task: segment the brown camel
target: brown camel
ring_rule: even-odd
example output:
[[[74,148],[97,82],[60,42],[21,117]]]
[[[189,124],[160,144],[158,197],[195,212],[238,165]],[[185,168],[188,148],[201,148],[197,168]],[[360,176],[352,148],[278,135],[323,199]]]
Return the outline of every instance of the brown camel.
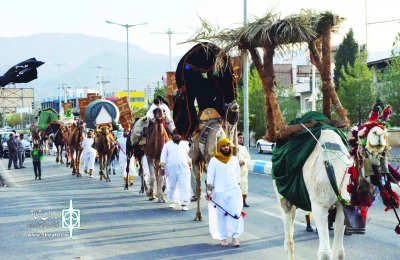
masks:
[[[109,175],[111,171],[110,167],[111,157],[115,148],[116,136],[109,130],[113,126],[103,126],[103,127],[98,128],[102,130],[96,132],[95,140],[94,140],[97,152],[99,156],[100,172],[99,170],[100,177],[100,181],[105,180],[108,182],[111,182]],[[105,169],[105,174],[103,173]]]
[[[79,171],[80,165],[81,149],[81,145],[84,138],[83,131],[83,122],[79,120],[79,121],[72,124],[71,127],[71,131],[67,141],[68,146],[68,150],[72,158],[71,162],[73,166],[72,176],[73,175],[77,174],[77,177],[82,177],[82,176]],[[75,154],[75,159],[74,157]]]
[[[225,106],[226,112],[226,116],[224,120],[217,118],[211,118],[205,121],[200,118],[202,128],[198,134],[194,136],[193,147],[189,154],[192,159],[193,171],[195,176],[196,182],[197,210],[194,220],[203,220],[202,214],[200,209],[201,189],[202,172],[206,170],[205,165],[209,162],[217,148],[217,143],[220,138],[226,137],[232,141],[237,147],[237,124],[239,120],[239,104],[234,100],[233,102]],[[234,148],[234,154],[236,154],[236,148]]]
[[[162,149],[164,145],[169,139],[167,131],[165,127],[164,115],[161,109],[158,108],[154,110],[154,120],[150,120],[146,136],[146,144],[144,149],[146,157],[148,161],[149,168],[150,174],[150,187],[145,194],[149,197],[149,200],[155,200],[154,189],[154,181],[157,180],[157,190],[156,195],[158,198],[158,202],[165,202],[163,192],[163,176],[159,173],[160,165],[160,158]]]
[[[57,151],[56,163],[59,163],[64,164],[62,156],[63,151],[65,143],[65,139],[63,138],[62,131],[64,124],[60,121],[54,121],[56,122],[51,122],[46,128],[44,132],[46,137],[52,139],[53,143],[56,147]],[[47,146],[47,141],[43,143]]]

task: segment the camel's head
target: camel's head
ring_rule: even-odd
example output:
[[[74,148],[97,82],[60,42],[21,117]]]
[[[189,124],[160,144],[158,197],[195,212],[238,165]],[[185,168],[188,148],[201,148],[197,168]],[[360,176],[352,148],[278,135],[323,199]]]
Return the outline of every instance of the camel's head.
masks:
[[[378,126],[375,126],[369,130],[367,134],[366,132],[368,130],[365,128],[358,132],[358,136],[360,141],[360,137],[367,135],[366,139],[365,148],[368,154],[368,156],[371,160],[371,163],[375,165],[380,165],[380,157],[385,150],[386,150],[388,145],[387,140],[387,130],[382,128]]]
[[[161,121],[164,117],[165,119],[165,116],[163,110],[159,108],[155,108],[157,109],[154,109],[153,114],[154,114],[154,118],[158,121]]]
[[[234,125],[238,122],[239,118],[240,107],[238,103],[237,103],[235,99],[234,101],[228,104],[225,104],[224,106],[226,113],[226,120],[230,125]]]

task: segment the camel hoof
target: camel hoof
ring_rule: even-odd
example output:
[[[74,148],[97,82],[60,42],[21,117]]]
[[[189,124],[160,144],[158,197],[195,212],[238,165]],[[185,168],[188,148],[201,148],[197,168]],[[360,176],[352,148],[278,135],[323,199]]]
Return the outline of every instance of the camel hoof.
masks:
[[[156,198],[155,197],[151,197],[147,200],[152,201]]]
[[[124,190],[128,190],[128,187],[124,187]]]
[[[76,175],[76,173],[72,172],[72,175]]]
[[[158,203],[164,203],[167,202],[163,199],[160,199],[160,197],[157,202]]]
[[[203,218],[201,213],[196,213],[194,220],[195,221],[200,220],[198,221],[203,221]]]
[[[59,163],[64,164],[64,162],[62,161]]]

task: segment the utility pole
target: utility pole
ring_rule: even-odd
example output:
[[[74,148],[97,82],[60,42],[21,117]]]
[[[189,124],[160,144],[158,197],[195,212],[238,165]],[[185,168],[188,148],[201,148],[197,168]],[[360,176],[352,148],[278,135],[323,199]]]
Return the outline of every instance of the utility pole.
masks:
[[[91,68],[95,68],[99,70],[99,95],[103,97],[101,98],[105,98],[105,90],[103,88],[103,83],[110,83],[108,82],[110,81],[106,82],[103,81],[102,72],[103,69],[110,70],[111,70],[111,69],[103,67],[99,64],[98,66],[94,67],[88,67]]]
[[[169,38],[169,57],[170,67],[170,71],[174,71],[172,61],[171,43],[171,35],[174,34],[185,34],[185,32],[183,33],[179,33],[171,31],[171,30],[169,27],[167,31],[162,33],[160,32],[153,32],[151,33],[160,34],[167,34]]]
[[[248,53],[246,50],[243,56],[242,55],[243,59],[242,63],[243,69],[243,91],[244,113],[244,144],[247,149],[249,149],[249,142],[250,138],[249,129],[249,110],[248,89]],[[247,24],[247,0],[244,0],[244,19],[243,23],[245,27]]]

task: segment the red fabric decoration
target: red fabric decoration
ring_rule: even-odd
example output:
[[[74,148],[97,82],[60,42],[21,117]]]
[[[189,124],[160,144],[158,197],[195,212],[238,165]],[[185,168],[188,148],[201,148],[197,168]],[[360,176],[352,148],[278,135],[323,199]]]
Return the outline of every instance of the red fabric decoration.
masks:
[[[242,217],[244,218],[247,214],[246,213],[242,211],[241,214]]]
[[[360,211],[361,215],[363,220],[365,220],[367,215],[367,209],[363,207],[362,207]]]
[[[372,111],[370,115],[369,121],[371,122],[376,121],[377,121],[379,117],[379,113],[374,111]]]
[[[383,109],[381,117],[383,121],[387,121],[390,115],[392,115],[392,110],[390,106],[388,105],[387,107]]]

